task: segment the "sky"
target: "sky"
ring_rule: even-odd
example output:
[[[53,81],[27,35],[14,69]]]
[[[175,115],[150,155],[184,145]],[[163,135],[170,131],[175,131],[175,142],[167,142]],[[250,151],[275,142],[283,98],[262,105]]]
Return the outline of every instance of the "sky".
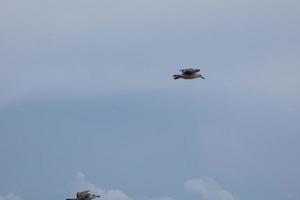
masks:
[[[37,1],[1,0],[0,5],[0,99],[0,200],[46,200],[72,198],[77,191],[89,189],[102,196],[103,200],[279,200],[300,200],[300,193],[300,82],[298,75],[300,71],[300,24],[299,0],[255,0],[202,1],[190,0],[138,0],[90,0],[86,1],[70,0]],[[173,80],[171,76],[184,67],[198,67],[206,80]]]

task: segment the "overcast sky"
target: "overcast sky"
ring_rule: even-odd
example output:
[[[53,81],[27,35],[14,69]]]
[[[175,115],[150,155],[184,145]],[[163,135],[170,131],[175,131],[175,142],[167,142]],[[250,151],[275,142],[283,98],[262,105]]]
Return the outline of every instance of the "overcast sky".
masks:
[[[226,1],[174,0],[119,0],[90,0],[86,1],[66,0],[39,1],[1,0],[0,8],[0,200],[51,200],[72,197],[77,190],[90,189],[102,195],[103,200],[193,200],[300,200],[300,195],[300,66],[300,2],[295,0],[230,0]],[[180,69],[187,66],[198,67],[205,78],[189,81],[171,79]]]

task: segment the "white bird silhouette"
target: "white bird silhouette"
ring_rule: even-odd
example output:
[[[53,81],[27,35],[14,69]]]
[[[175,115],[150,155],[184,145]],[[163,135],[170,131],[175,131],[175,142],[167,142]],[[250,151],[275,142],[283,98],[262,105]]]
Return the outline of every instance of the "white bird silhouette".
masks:
[[[200,72],[200,69],[189,68],[185,68],[185,69],[178,70],[182,72],[182,74],[180,75],[173,75],[173,78],[176,79],[181,79],[179,78],[186,79],[192,79],[199,78],[206,79],[200,74],[197,73]]]

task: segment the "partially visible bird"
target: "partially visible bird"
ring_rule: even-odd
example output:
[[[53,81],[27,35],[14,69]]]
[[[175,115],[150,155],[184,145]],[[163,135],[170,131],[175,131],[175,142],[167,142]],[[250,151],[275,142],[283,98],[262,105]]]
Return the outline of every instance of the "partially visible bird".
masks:
[[[65,200],[91,200],[95,198],[100,197],[100,195],[97,195],[93,194],[88,190],[84,191],[78,192],[76,194],[76,198],[69,198]]]
[[[179,78],[186,79],[192,79],[199,78],[206,79],[200,74],[197,73],[200,72],[200,69],[189,68],[185,68],[185,69],[178,70],[182,72],[182,74],[180,75],[173,75],[173,78],[176,79],[181,79]]]

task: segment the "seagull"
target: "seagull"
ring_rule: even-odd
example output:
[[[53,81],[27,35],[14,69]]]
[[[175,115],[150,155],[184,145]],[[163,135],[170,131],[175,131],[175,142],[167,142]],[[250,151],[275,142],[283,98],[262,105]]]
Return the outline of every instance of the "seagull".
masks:
[[[183,79],[192,79],[199,78],[206,79],[200,74],[197,73],[200,72],[200,69],[189,68],[185,68],[185,69],[178,70],[182,72],[182,74],[180,75],[173,75],[173,77],[175,80],[178,79],[182,78]]]
[[[86,191],[77,192],[76,194],[76,198],[69,198],[65,200],[90,200],[94,199],[98,197],[100,197],[100,195],[96,195],[91,193],[90,190],[84,190]]]

